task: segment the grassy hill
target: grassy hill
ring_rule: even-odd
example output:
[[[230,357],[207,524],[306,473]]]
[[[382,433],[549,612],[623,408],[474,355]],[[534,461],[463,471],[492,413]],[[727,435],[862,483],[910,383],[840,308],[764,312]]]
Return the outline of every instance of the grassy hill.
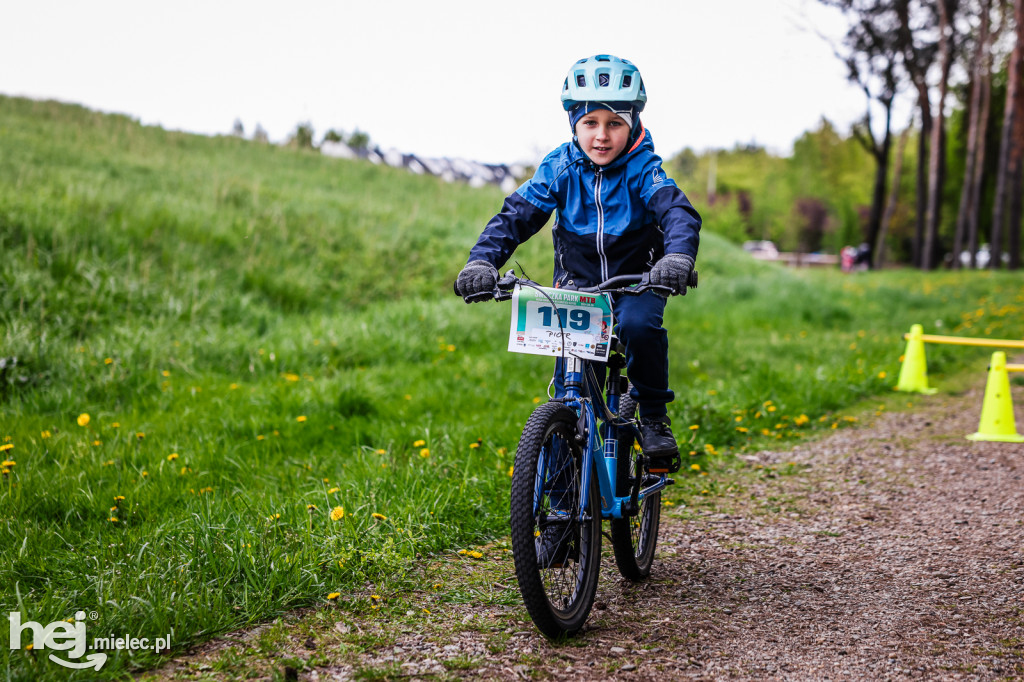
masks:
[[[236,139],[175,133],[64,104],[0,97],[0,399],[0,437],[5,463],[0,481],[0,606],[44,624],[94,610],[88,633],[156,637],[172,631],[178,648],[301,605],[322,604],[330,596],[372,609],[369,593],[399,588],[415,557],[475,547],[505,533],[510,468],[521,425],[545,392],[551,362],[505,352],[509,309],[493,304],[466,306],[449,291],[483,223],[500,207],[501,194],[389,169]],[[903,346],[901,335],[916,321],[928,330],[1001,337],[1024,337],[1023,295],[1017,278],[1008,274],[895,272],[865,275],[789,271],[754,261],[706,227],[698,263],[702,287],[668,306],[675,428],[697,469],[680,473],[675,498],[716,493],[714,470],[737,451],[796,439],[845,424],[841,411],[869,397],[891,392]],[[0,669],[11,679],[63,678],[65,671],[39,656],[0,645]],[[928,347],[933,384],[967,366],[984,372],[985,351]],[[550,237],[544,231],[515,256],[535,280],[550,279]],[[153,652],[118,651],[99,674],[112,676],[156,662]]]

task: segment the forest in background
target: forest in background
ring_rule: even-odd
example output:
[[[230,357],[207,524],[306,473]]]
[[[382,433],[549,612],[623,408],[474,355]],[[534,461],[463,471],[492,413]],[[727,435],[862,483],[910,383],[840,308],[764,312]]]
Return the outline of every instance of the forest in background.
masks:
[[[826,119],[798,139],[789,157],[780,157],[754,143],[727,150],[682,151],[669,160],[674,176],[704,213],[706,223],[734,242],[768,238],[787,251],[836,253],[846,245],[868,244],[874,268],[898,263],[926,269],[963,266],[1020,268],[1022,196],[1024,184],[1024,0],[818,0],[843,10],[850,27],[842,43],[834,46],[836,57],[847,65],[850,80],[865,92],[865,116],[848,132],[840,131]],[[900,103],[912,105],[913,117],[903,124],[893,118]],[[953,254],[969,254],[966,265]]]

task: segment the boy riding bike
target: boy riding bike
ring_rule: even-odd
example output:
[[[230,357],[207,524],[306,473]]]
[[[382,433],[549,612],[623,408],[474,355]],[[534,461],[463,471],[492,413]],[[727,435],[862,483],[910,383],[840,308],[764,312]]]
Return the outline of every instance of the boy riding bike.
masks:
[[[650,273],[650,283],[670,288],[674,294],[685,294],[698,249],[701,218],[682,191],[665,174],[649,133],[638,118],[648,99],[640,73],[631,62],[609,55],[597,55],[580,60],[570,68],[560,96],[574,137],[547,155],[532,178],[505,199],[502,210],[487,223],[456,283],[457,292],[466,299],[495,289],[500,269],[512,255],[517,246],[538,232],[557,209],[557,217],[552,232],[555,253],[554,286],[564,288],[592,286],[617,275]],[[679,470],[680,458],[666,406],[675,397],[668,384],[668,343],[663,321],[666,299],[650,290],[639,296],[617,296],[612,303],[618,337],[624,344],[631,395],[638,405],[645,451],[651,473],[671,473]],[[561,367],[555,367],[555,397],[563,395]]]

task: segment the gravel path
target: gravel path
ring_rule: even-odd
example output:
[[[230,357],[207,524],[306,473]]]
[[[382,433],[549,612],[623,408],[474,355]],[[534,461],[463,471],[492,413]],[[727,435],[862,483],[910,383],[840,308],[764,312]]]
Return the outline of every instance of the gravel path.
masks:
[[[409,619],[348,621],[305,642],[318,656],[317,664],[297,673],[297,679],[557,679],[572,680],[754,679],[759,680],[1024,679],[1024,444],[968,442],[963,436],[977,430],[982,387],[960,396],[914,397],[911,411],[889,413],[786,452],[763,452],[746,458],[754,474],[711,510],[697,503],[664,516],[655,573],[647,583],[634,585],[619,579],[607,549],[596,607],[583,634],[568,644],[552,644],[539,637],[520,605],[440,605],[428,622],[411,625]],[[507,573],[502,589],[514,584],[508,553],[497,553],[489,570]],[[353,648],[344,638],[353,627],[374,644]],[[1014,388],[1020,425],[1024,394]]]

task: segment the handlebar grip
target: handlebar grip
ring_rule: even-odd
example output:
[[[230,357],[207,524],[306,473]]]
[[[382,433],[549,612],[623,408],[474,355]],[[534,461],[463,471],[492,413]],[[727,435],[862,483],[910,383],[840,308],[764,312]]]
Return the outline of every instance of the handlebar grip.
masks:
[[[488,291],[486,292],[481,292],[463,297],[466,303],[470,303],[481,302],[496,299],[496,294],[492,291]]]

